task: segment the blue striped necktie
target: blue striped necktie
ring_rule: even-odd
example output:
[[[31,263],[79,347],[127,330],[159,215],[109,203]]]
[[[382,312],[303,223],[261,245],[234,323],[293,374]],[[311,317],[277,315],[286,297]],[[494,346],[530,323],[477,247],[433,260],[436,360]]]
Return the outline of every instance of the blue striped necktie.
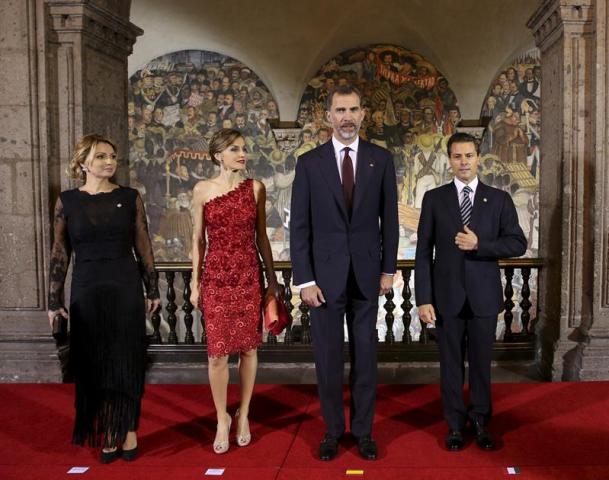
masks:
[[[461,215],[464,226],[469,226],[471,219],[472,211],[473,207],[470,198],[470,194],[472,191],[471,187],[465,186],[462,191],[462,200],[460,206]]]

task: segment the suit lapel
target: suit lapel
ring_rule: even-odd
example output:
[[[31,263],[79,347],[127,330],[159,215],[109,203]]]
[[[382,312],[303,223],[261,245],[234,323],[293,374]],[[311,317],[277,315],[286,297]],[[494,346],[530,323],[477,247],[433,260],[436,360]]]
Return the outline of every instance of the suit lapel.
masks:
[[[360,139],[357,157],[357,162],[355,183],[352,215],[354,215],[363,200],[369,180],[375,166],[375,161],[371,153],[368,143]]]
[[[479,180],[478,181],[478,185],[476,190],[472,212],[472,216],[470,222],[470,228],[475,232],[477,226],[485,215],[485,211],[488,204],[488,198],[487,191],[488,187]]]
[[[459,202],[458,193],[456,185],[452,182],[446,186],[444,200],[449,214],[458,231],[463,231],[463,225],[461,215]]]
[[[322,175],[334,197],[345,219],[348,219],[340,178],[332,141],[328,141],[320,148],[320,168]]]

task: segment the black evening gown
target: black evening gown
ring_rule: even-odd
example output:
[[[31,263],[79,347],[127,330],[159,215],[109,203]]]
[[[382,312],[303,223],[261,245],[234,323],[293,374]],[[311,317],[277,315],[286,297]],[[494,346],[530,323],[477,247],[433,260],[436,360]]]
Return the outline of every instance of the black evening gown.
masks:
[[[110,192],[91,195],[77,189],[62,192],[55,207],[54,236],[50,272],[49,309],[55,310],[63,306],[63,286],[72,250],[75,254],[70,293],[70,352],[68,368],[75,381],[75,421],[72,442],[82,445],[87,441],[92,446],[120,446],[129,430],[136,430],[138,426],[146,363],[146,341],[144,283],[148,299],[159,298],[157,277],[143,203],[137,191],[131,188],[120,187]]]

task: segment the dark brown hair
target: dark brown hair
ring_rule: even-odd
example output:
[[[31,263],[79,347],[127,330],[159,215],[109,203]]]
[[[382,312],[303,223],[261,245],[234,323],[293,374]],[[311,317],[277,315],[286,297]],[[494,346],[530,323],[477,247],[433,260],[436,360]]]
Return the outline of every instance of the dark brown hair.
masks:
[[[223,128],[212,135],[209,144],[209,154],[212,160],[216,165],[220,165],[220,161],[216,157],[217,154],[223,151],[235,142],[237,138],[244,138],[242,133],[235,129]]]

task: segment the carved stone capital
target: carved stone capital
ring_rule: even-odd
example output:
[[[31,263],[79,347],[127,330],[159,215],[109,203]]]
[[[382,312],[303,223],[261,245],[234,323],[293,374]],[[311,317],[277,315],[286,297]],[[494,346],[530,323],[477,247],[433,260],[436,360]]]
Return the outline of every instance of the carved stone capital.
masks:
[[[273,128],[273,132],[277,145],[281,151],[287,154],[291,153],[298,147],[302,130],[302,128]]]
[[[485,127],[480,125],[473,125],[474,121],[464,121],[464,125],[460,125],[456,127],[456,131],[460,133],[466,133],[473,136],[477,141],[481,142],[485,131]]]
[[[594,9],[593,0],[545,0],[531,17],[527,23],[527,27],[532,30],[536,44],[543,52],[553,45],[565,33],[591,33],[594,27],[593,25]]]
[[[81,35],[95,48],[114,57],[125,58],[132,53],[132,49],[137,37],[143,34],[143,30],[128,21],[124,17],[90,1],[46,0],[51,23],[51,29],[58,43],[72,43],[76,35]]]

